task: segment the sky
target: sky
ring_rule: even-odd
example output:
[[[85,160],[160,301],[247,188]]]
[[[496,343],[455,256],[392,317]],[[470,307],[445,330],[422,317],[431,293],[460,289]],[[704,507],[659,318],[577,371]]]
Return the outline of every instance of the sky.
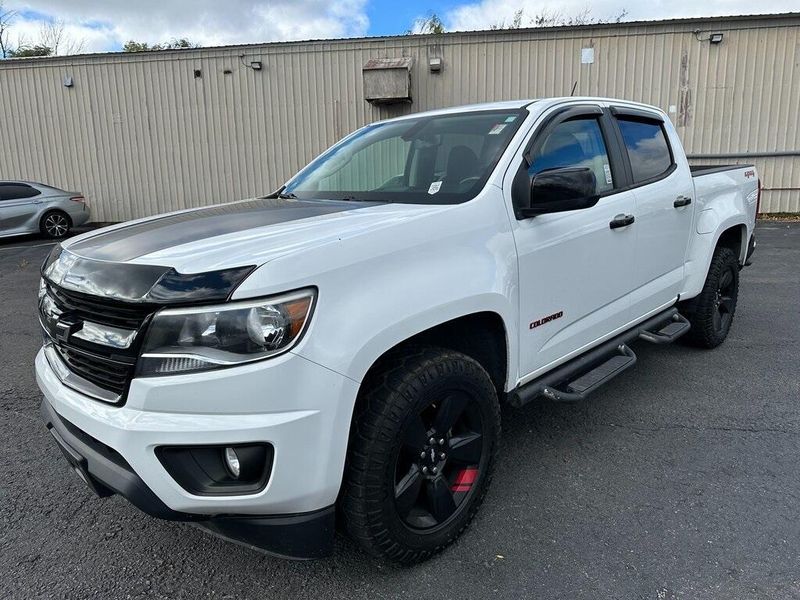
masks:
[[[651,0],[647,2],[627,0],[561,0],[557,2],[532,0],[224,0],[0,0],[5,10],[17,13],[11,29],[11,42],[37,43],[43,23],[63,21],[66,35],[74,41],[82,41],[82,52],[118,51],[127,40],[156,43],[184,37],[203,46],[307,39],[395,35],[414,29],[416,23],[433,13],[442,19],[448,31],[486,29],[494,25],[511,22],[516,11],[523,9],[523,25],[530,25],[530,19],[537,14],[558,12],[565,18],[589,10],[593,18],[610,18],[627,11],[626,20],[635,20],[717,15],[788,12],[799,9],[798,0],[762,0],[756,4],[749,0]]]

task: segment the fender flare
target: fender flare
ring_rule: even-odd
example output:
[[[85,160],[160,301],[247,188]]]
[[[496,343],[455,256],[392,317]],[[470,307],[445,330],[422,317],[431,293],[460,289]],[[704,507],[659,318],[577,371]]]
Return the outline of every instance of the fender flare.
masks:
[[[516,380],[517,358],[517,343],[511,319],[512,309],[508,299],[498,294],[489,293],[477,297],[465,298],[459,301],[427,308],[423,311],[417,312],[374,333],[355,354],[349,365],[347,372],[351,378],[361,383],[369,370],[379,359],[392,349],[414,337],[431,329],[457,319],[483,313],[497,314],[503,324],[506,348],[506,388]]]
[[[744,262],[744,258],[746,254],[750,231],[743,215],[733,215],[728,218],[718,222],[711,233],[699,234],[699,218],[698,222],[698,231],[695,235],[702,239],[707,237],[711,241],[698,250],[703,253],[701,268],[691,273],[689,279],[693,282],[680,296],[691,298],[699,294],[707,278],[715,250],[718,246],[720,240],[725,232],[736,227],[744,228],[739,250],[738,257],[740,264]],[[717,218],[715,213],[714,218]]]

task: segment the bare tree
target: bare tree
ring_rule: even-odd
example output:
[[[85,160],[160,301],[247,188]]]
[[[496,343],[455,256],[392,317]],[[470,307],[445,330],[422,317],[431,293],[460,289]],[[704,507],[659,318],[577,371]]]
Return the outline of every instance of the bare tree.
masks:
[[[490,25],[490,29],[494,30],[511,29],[517,29],[522,28],[523,24],[524,9],[518,9],[514,14],[512,20],[509,24],[504,20]]]
[[[530,17],[525,16],[524,8],[517,10],[514,14],[513,20],[509,23],[502,21],[491,25],[491,29],[516,29],[527,26],[536,27],[575,26],[592,24],[617,23],[624,21],[628,14],[627,8],[622,10],[617,14],[609,17],[594,17],[590,8],[588,7],[573,15],[564,15],[560,10],[553,11],[546,9]]]
[[[6,10],[0,1],[0,58],[7,58],[13,49],[10,44],[9,36],[11,25],[16,15],[16,12],[11,10]]]
[[[65,32],[65,22],[61,19],[43,23],[40,28],[38,45],[52,49],[52,55],[66,55],[77,54],[81,52],[85,45],[85,40],[72,38]]]

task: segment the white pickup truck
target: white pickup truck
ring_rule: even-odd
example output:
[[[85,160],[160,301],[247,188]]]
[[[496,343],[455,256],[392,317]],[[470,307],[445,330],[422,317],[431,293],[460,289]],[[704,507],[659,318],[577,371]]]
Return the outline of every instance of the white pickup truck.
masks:
[[[657,108],[610,98],[559,98],[478,105],[411,115],[366,126],[330,148],[271,196],[158,216],[110,227],[61,242],[43,264],[38,306],[45,342],[35,361],[45,423],[76,473],[100,496],[118,493],[152,516],[194,523],[216,534],[287,557],[314,558],[331,552],[336,523],[368,552],[405,564],[423,560],[451,543],[465,530],[487,491],[500,442],[500,405],[537,401],[575,402],[635,363],[631,342],[669,343],[680,337],[708,349],[725,341],[736,307],[740,268],[750,259],[760,186],[753,166],[690,168],[669,117]]]

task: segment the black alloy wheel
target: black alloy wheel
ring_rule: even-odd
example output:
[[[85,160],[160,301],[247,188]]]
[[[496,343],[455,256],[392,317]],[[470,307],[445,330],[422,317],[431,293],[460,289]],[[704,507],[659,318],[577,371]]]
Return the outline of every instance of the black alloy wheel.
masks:
[[[384,360],[364,381],[354,416],[339,508],[347,532],[363,549],[374,555],[404,564],[420,563],[455,541],[467,527],[479,508],[489,485],[500,438],[500,411],[496,387],[484,367],[471,357],[455,351],[431,347],[399,349]]]
[[[714,299],[715,309],[713,313],[713,323],[715,332],[719,335],[726,334],[731,324],[736,297],[738,291],[734,284],[736,279],[734,268],[728,264],[725,267],[720,277]]]
[[[731,328],[738,300],[739,270],[739,261],[737,255],[729,247],[718,247],[714,253],[703,289],[699,295],[692,299],[681,303],[681,312],[686,315],[691,324],[691,330],[681,340],[698,347],[710,349],[719,346],[726,338]]]
[[[463,392],[454,389],[440,399],[433,401],[418,414],[409,419],[402,437],[402,444],[397,455],[395,471],[395,499],[398,515],[411,530],[425,530],[445,524],[463,507],[484,462],[483,422],[478,402]]]

